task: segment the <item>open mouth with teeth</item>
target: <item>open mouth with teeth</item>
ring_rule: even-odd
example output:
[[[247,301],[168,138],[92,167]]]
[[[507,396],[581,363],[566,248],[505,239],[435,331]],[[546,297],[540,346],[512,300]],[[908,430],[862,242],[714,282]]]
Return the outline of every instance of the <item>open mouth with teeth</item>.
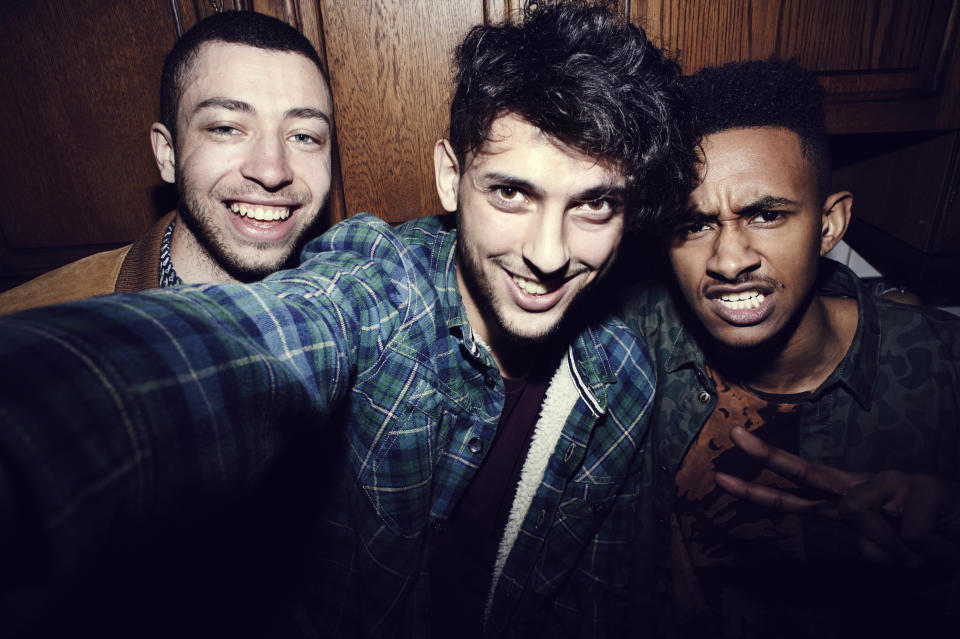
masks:
[[[764,294],[757,290],[736,293],[723,294],[716,298],[724,307],[734,310],[742,310],[759,308],[762,304],[765,298]]]
[[[283,221],[290,217],[291,212],[289,207],[284,207],[260,205],[253,205],[237,202],[232,202],[227,204],[230,210],[241,217],[245,217],[252,220],[263,221]]]
[[[559,288],[559,284],[555,283],[551,284],[547,284],[524,278],[514,274],[511,274],[513,280],[521,290],[530,295],[544,295]]]

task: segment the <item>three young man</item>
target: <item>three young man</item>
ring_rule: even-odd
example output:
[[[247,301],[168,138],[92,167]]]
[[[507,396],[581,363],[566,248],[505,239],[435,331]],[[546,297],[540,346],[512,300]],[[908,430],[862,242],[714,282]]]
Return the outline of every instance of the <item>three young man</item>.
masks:
[[[137,291],[183,283],[250,282],[295,263],[302,245],[318,232],[330,188],[333,115],[332,95],[320,59],[308,40],[294,28],[274,18],[253,12],[229,11],[205,18],[179,38],[165,62],[161,83],[161,121],[152,124],[150,138],[161,179],[176,186],[179,202],[177,210],[164,216],[134,244],[89,256],[0,294],[0,314],[114,292]]]
[[[625,632],[627,557],[634,537],[640,452],[654,381],[642,347],[628,327],[605,310],[611,295],[600,294],[626,228],[666,223],[692,183],[693,142],[684,127],[677,68],[623,18],[604,8],[568,3],[539,7],[520,25],[473,28],[459,48],[449,139],[434,148],[440,203],[454,215],[419,219],[394,228],[370,216],[354,216],[307,246],[302,266],[247,286],[209,285],[102,298],[16,315],[1,321],[0,358],[18,369],[19,388],[4,388],[0,450],[4,521],[14,522],[5,550],[33,541],[17,558],[65,579],[93,555],[110,551],[111,533],[180,521],[206,523],[203,511],[246,497],[295,465],[298,471],[265,501],[274,511],[303,513],[299,526],[258,525],[264,535],[235,558],[241,568],[278,549],[293,560],[283,579],[266,582],[278,607],[216,607],[213,616],[253,633],[276,634],[292,629],[319,636],[609,635]],[[212,210],[243,198],[212,183],[200,192]],[[236,125],[220,114],[201,130],[231,143]],[[234,111],[216,95],[197,105],[217,114]],[[130,631],[115,614],[96,619],[113,631]],[[207,572],[195,564],[187,573],[192,581]],[[188,627],[202,633],[219,626],[209,622]]]

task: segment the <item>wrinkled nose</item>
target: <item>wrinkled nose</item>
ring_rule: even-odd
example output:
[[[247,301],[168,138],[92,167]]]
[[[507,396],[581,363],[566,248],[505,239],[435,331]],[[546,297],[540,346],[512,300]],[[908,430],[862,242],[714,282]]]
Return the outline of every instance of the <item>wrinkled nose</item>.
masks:
[[[281,139],[271,136],[261,136],[250,148],[241,169],[243,176],[248,179],[258,183],[267,190],[274,191],[284,187],[292,182],[293,176],[289,161],[287,148]]]
[[[569,251],[566,240],[564,225],[564,215],[562,211],[545,211],[531,217],[528,226],[523,251],[523,256],[527,266],[533,269],[538,276],[557,275],[562,275],[569,263]]]
[[[736,281],[739,277],[760,267],[760,256],[751,248],[749,234],[735,223],[721,225],[714,242],[713,252],[707,263],[707,269],[709,273],[718,279],[729,281]]]

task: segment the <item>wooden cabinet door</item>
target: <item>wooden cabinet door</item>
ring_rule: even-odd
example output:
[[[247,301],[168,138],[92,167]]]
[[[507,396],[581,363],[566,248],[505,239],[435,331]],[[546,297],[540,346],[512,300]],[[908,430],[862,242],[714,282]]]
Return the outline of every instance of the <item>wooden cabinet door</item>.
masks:
[[[162,208],[172,206],[169,191],[162,189],[150,149],[148,129],[159,113],[159,81],[163,59],[176,37],[169,3],[122,0],[7,0],[0,9],[0,77],[4,88],[0,95],[0,136],[5,151],[0,155],[0,189],[4,194],[0,212],[0,283],[40,271],[100,249],[130,241],[145,231]]]
[[[828,124],[833,133],[916,130],[960,127],[960,115],[955,106],[960,89],[960,69],[954,47],[960,10],[960,0],[696,0],[629,0],[630,18],[643,25],[652,39],[678,54],[685,74],[703,67],[741,60],[796,57],[804,67],[817,71],[828,93]]]

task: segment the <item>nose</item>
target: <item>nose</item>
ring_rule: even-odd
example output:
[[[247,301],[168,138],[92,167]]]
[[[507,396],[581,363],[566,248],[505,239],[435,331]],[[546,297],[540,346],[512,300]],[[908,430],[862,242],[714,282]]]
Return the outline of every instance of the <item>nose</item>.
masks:
[[[523,249],[523,255],[525,263],[539,276],[545,276],[562,274],[570,261],[564,226],[565,216],[562,210],[545,210],[530,216]]]
[[[749,233],[739,226],[736,219],[721,225],[714,241],[713,252],[707,263],[707,269],[709,274],[718,279],[733,282],[743,275],[759,268],[760,264],[760,255],[751,247]]]
[[[282,140],[273,136],[265,135],[260,137],[250,146],[241,170],[244,177],[259,184],[268,191],[278,190],[292,182],[293,176],[289,161],[287,148]]]

